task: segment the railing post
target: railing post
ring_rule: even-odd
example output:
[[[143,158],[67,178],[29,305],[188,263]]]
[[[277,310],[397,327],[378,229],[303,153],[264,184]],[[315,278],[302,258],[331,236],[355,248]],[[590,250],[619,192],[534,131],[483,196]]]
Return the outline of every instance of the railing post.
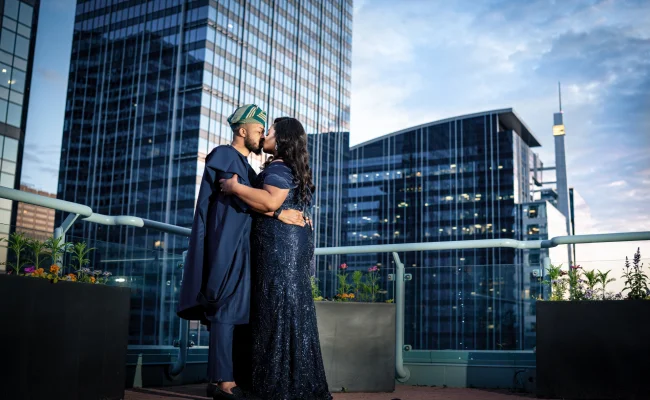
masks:
[[[546,278],[546,274],[548,270],[549,270],[551,265],[551,261],[550,258],[545,256],[542,260],[542,280],[543,282]],[[546,290],[542,289],[543,290],[542,297],[546,300],[550,297],[551,293],[549,293],[548,292],[548,296],[545,295]],[[548,285],[549,287],[549,292],[551,291],[552,285]],[[542,285],[542,288],[544,288],[545,285]]]
[[[80,214],[70,213],[65,219],[62,223],[60,227],[55,228],[53,235],[54,239],[61,239],[61,243],[65,243],[66,239],[65,238],[67,231],[71,228],[74,223],[80,216]],[[62,256],[60,256],[55,262],[60,266],[62,266]]]
[[[180,332],[179,349],[178,356],[174,363],[170,365],[168,371],[171,378],[174,378],[180,374],[184,369],[186,365],[188,352],[189,342],[189,320],[181,319],[180,324]],[[183,271],[187,254],[187,251],[184,251],[183,254],[183,263],[182,261]],[[181,284],[182,282],[184,271],[181,276]]]
[[[409,380],[410,376],[410,370],[404,366],[403,354],[404,348],[404,336],[405,314],[405,276],[404,265],[401,261],[397,252],[392,253],[396,267],[396,344],[396,363],[395,367],[397,380],[403,383]]]

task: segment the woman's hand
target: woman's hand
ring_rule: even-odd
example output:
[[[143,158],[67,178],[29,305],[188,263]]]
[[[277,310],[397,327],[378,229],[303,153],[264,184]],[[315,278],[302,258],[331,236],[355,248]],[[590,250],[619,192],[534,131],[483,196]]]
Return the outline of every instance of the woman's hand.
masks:
[[[236,190],[239,185],[238,178],[237,174],[233,174],[232,178],[226,179],[220,179],[219,182],[221,188],[221,192],[224,194],[228,195],[235,194]]]
[[[282,210],[279,215],[278,219],[285,224],[296,225],[303,227],[306,222],[304,216],[302,212],[297,210]]]

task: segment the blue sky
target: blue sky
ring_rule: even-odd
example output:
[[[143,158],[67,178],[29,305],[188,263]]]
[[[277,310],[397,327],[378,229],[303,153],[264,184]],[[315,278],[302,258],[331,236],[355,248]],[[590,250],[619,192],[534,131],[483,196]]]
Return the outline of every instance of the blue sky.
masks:
[[[650,230],[650,211],[647,206],[650,195],[650,23],[650,2],[626,0],[508,1],[496,0],[450,1],[408,0],[355,0],[352,82],[351,140],[354,144],[407,127],[457,115],[506,107],[513,107],[543,143],[539,151],[546,164],[553,165],[552,114],[558,110],[557,82],[562,81],[570,184],[576,187],[584,199],[579,210],[578,233],[633,230]],[[75,0],[49,0],[42,2],[27,130],[23,181],[55,193],[56,189]],[[578,247],[593,260],[618,260],[633,253],[639,243],[606,245],[598,254],[595,247]],[[647,258],[650,247],[645,244]]]

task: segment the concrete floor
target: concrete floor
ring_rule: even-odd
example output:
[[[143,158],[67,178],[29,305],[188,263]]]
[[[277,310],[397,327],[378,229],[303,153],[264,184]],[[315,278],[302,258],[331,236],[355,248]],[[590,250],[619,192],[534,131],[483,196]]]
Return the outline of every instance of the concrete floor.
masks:
[[[337,393],[333,395],[335,400],[521,400],[535,398],[532,394],[517,394],[506,391],[456,388],[397,386],[396,391],[392,393]],[[127,391],[125,400],[206,400],[205,393],[205,384],[155,389],[133,389]]]

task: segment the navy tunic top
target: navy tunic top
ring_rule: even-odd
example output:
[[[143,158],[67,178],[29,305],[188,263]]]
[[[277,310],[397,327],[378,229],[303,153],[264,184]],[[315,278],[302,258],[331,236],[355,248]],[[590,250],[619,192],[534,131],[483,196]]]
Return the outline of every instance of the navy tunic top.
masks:
[[[206,163],[198,197],[184,270],[177,315],[185,319],[234,324],[248,324],[250,304],[250,232],[252,219],[247,204],[237,197],[224,195],[220,191],[219,180],[237,174],[239,182],[248,186],[255,181],[256,175],[245,157],[230,145],[223,145],[215,148],[206,158]]]

